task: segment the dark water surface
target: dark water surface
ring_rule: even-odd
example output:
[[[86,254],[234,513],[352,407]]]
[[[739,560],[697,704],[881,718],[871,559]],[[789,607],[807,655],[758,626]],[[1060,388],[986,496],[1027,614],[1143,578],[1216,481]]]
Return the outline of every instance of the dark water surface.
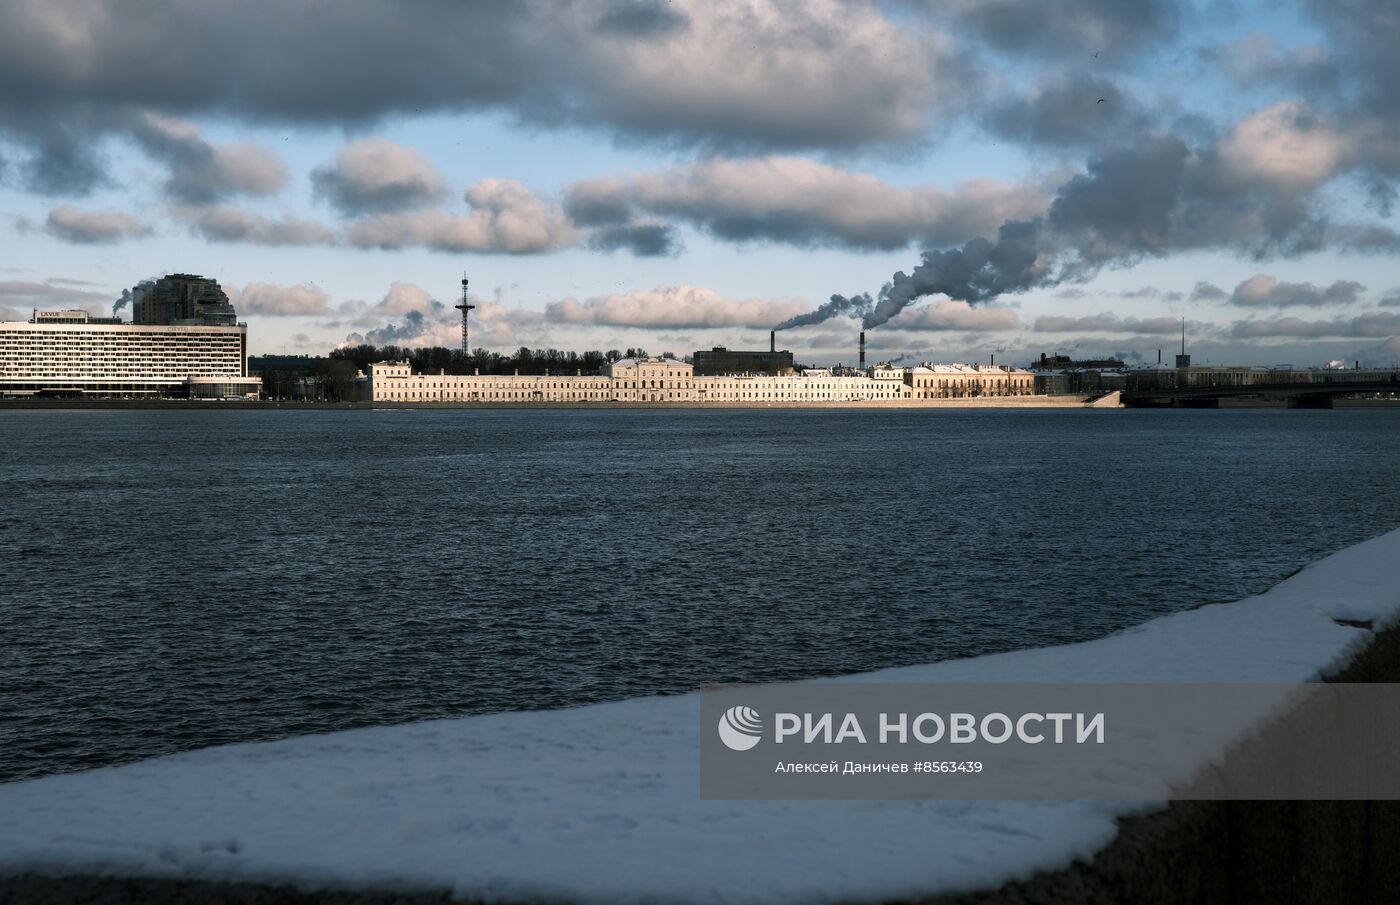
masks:
[[[540,708],[734,682],[827,675],[1092,638],[1171,611],[1260,592],[1306,562],[1400,524],[1400,410],[1325,411],[418,411],[0,412],[0,780],[84,768],[218,743],[504,709]]]

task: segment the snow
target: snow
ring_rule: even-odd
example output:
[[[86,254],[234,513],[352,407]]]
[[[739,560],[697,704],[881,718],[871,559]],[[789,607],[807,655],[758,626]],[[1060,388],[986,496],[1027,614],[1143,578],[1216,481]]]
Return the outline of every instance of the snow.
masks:
[[[638,699],[559,711],[489,715],[213,748],[121,766],[0,786],[0,872],[31,870],[291,882],[306,888],[444,889],[481,900],[560,899],[595,902],[779,903],[895,899],[993,886],[1084,859],[1114,839],[1116,817],[1159,805],[1127,802],[854,802],[702,801],[698,793],[698,695]],[[1259,597],[1173,614],[1106,638],[1079,644],[874,672],[842,679],[857,682],[1303,682],[1338,669],[1369,642],[1371,632],[1335,620],[1371,621],[1380,630],[1400,617],[1400,531],[1393,531],[1315,563]]]

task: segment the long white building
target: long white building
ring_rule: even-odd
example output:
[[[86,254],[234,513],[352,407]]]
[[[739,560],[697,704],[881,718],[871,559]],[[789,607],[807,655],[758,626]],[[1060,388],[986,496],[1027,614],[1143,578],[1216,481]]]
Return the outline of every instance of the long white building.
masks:
[[[866,374],[836,375],[826,370],[808,370],[802,374],[772,376],[764,375],[694,376],[692,365],[673,359],[660,358],[626,359],[611,363],[600,376],[555,376],[414,374],[408,362],[380,362],[369,366],[367,399],[378,403],[487,403],[572,402],[767,404],[896,401],[932,397],[987,395],[1028,395],[1031,391],[1030,373],[982,367],[960,372],[958,392],[934,392],[932,387],[914,381],[919,371],[878,365]]]
[[[73,395],[116,397],[181,396],[192,398],[257,397],[261,380],[247,376],[247,329],[245,323],[229,326],[128,324],[116,318],[101,318],[79,311],[36,311],[28,322],[0,322],[0,396]]]

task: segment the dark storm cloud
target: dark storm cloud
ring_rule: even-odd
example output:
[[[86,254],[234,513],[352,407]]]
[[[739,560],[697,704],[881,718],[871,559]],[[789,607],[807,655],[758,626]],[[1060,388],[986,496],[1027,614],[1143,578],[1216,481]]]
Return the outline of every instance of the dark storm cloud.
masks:
[[[1321,47],[1314,45],[1292,48],[1281,47],[1271,35],[1257,32],[1249,34],[1226,46],[1207,48],[1201,51],[1201,57],[1217,66],[1238,85],[1251,88],[1285,86],[1311,94],[1324,91],[1337,91],[1342,81],[1342,64]]]
[[[1400,82],[1400,56],[1395,53],[1400,44],[1400,19],[1393,0],[1305,0],[1304,6],[1328,35],[1336,57],[1343,62],[1346,73],[1360,93],[1362,110],[1391,122],[1400,119],[1400,97],[1393,87]]]
[[[995,48],[1018,54],[1034,54],[1044,57],[1095,60],[1105,65],[1125,61],[1175,36],[1180,25],[1179,4],[1165,0],[924,0],[923,5],[936,11],[951,10],[956,21]]]
[[[922,137],[937,112],[965,104],[971,75],[945,42],[929,38],[922,25],[891,19],[873,2],[838,0],[723,2],[676,0],[671,3],[546,0],[494,4],[431,0],[388,5],[370,0],[293,0],[268,7],[220,0],[197,4],[165,0],[10,0],[0,35],[0,131],[29,151],[25,182],[37,191],[79,193],[99,185],[103,171],[95,152],[103,136],[133,130],[139,142],[172,166],[171,190],[184,201],[206,202],[198,175],[210,162],[195,149],[140,128],[139,117],[153,111],[163,116],[230,115],[250,122],[362,126],[387,116],[436,111],[503,111],[521,120],[552,127],[577,124],[636,139],[744,148],[832,148],[908,142]]]
[[[207,204],[241,194],[264,196],[276,193],[288,182],[288,173],[280,161],[269,152],[252,145],[215,145],[203,139],[198,129],[191,124],[147,113],[124,123],[127,132],[149,155],[167,166],[169,174],[165,186],[166,194],[176,201],[195,204]]]
[[[1172,212],[1180,197],[1183,175],[1190,152],[1184,143],[1172,136],[1158,135],[1090,162],[1085,173],[1073,178],[1062,187],[1047,215],[1050,226],[1059,233],[1075,236],[1078,255],[1084,265],[1094,268],[1106,260],[1163,252],[1171,240]]]
[[[679,237],[674,227],[664,224],[641,224],[637,225],[619,225],[596,228],[590,235],[588,243],[592,249],[608,252],[626,250],[639,257],[654,257],[675,255],[682,249]]]
[[[8,134],[21,149],[22,154],[10,168],[13,172],[5,175],[30,192],[43,195],[84,195],[109,184],[105,158],[84,121],[88,117],[60,120],[30,110],[8,111],[0,98],[0,138]]]
[[[601,31],[633,37],[643,37],[660,34],[687,27],[689,21],[688,17],[672,8],[666,0],[614,0],[597,21],[597,28]]]
[[[1042,210],[1047,193],[1041,185],[1019,185],[989,180],[973,180],[946,190],[933,186],[894,186],[867,174],[793,156],[770,155],[740,159],[712,158],[655,171],[583,180],[569,187],[564,206],[575,225],[608,226],[639,222],[647,219],[678,220],[730,242],[774,242],[807,247],[831,246],[870,249],[900,249],[916,241],[927,243],[954,241],[993,229],[1005,219]]]
[[[1101,147],[1108,141],[1141,132],[1150,124],[1150,118],[1133,97],[1120,89],[1111,80],[1095,74],[1082,72],[1077,74],[1052,76],[1025,93],[995,102],[985,117],[985,124],[994,133],[1020,142],[1061,147],[1093,146]]]

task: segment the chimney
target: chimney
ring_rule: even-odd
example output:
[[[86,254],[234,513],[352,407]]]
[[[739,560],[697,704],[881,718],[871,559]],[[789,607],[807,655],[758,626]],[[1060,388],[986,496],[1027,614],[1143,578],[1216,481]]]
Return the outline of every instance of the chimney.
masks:
[[[995,358],[994,353],[990,353],[990,365],[995,368]]]
[[[859,335],[859,369],[864,372],[866,365],[866,353],[865,349],[866,339],[865,332],[861,331]]]
[[[1162,362],[1162,349],[1159,347],[1157,358],[1157,363],[1159,366]]]
[[[770,353],[776,352],[776,331],[771,329],[770,334]]]

